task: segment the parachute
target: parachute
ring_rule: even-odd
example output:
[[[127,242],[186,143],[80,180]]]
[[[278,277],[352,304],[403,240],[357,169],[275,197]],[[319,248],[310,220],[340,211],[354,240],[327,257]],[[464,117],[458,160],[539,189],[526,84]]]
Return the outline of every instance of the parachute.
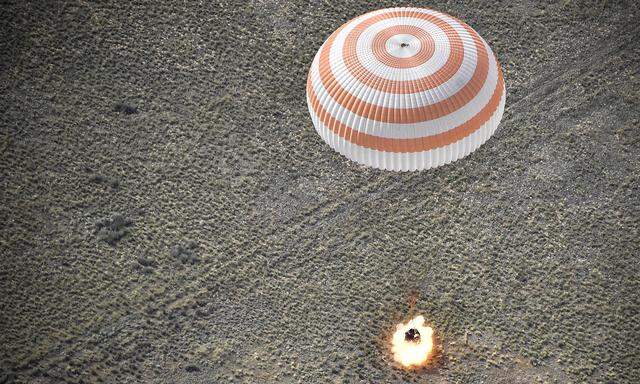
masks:
[[[487,141],[497,128],[504,110],[506,90],[500,65],[488,44],[467,24],[444,13],[422,8],[390,8],[371,12],[350,20],[328,37],[315,56],[308,75],[306,92],[308,106],[316,131],[329,146],[350,159],[362,164],[382,169],[399,171],[422,170],[440,166],[462,158]]]

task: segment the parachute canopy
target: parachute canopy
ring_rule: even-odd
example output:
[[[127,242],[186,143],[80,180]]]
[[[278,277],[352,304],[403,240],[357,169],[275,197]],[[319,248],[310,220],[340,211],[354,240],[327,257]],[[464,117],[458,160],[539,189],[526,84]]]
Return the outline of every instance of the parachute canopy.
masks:
[[[377,168],[402,171],[427,169],[449,163],[465,156],[480,146],[495,132],[503,113],[506,93],[501,68],[489,46],[473,29],[463,22],[443,13],[423,8],[390,8],[367,13],[344,24],[329,37],[320,48],[311,66],[307,81],[307,103],[316,130],[331,147],[351,160]]]

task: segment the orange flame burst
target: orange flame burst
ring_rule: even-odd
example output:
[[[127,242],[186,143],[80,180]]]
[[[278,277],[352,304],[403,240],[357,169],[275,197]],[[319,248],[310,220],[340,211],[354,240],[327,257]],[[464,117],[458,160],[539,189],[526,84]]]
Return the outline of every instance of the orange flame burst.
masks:
[[[398,324],[392,338],[392,351],[395,361],[399,363],[405,368],[418,367],[426,365],[432,353],[433,347],[433,329],[424,325],[425,320],[423,316],[418,316],[405,323]],[[416,329],[420,335],[420,340],[405,340],[405,333],[411,329]]]

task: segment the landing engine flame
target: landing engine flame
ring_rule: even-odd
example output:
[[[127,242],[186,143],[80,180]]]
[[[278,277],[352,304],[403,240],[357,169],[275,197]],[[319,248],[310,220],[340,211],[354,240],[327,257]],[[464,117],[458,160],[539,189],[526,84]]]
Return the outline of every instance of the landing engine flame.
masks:
[[[414,367],[418,367],[426,365],[432,353],[433,347],[433,329],[424,325],[425,320],[423,316],[418,316],[406,323],[398,324],[392,338],[392,351],[395,361],[407,368]]]

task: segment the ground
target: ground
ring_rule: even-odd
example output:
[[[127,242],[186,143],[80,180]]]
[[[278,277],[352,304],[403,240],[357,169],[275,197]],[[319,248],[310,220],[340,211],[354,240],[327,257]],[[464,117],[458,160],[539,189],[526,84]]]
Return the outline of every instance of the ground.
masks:
[[[1,134],[0,152],[0,383],[370,383],[637,383],[640,377],[640,9],[635,1],[523,1],[439,1],[410,3],[443,11],[466,21],[490,43],[503,67],[508,95],[505,114],[497,133],[475,153],[452,164],[424,172],[396,173],[361,167],[331,150],[315,133],[305,103],[305,80],[312,58],[325,38],[348,19],[373,9],[400,4],[341,1],[60,2],[16,1],[2,6],[0,77]],[[395,323],[422,313],[439,339],[439,356],[429,369],[405,372],[392,364],[387,342]]]

